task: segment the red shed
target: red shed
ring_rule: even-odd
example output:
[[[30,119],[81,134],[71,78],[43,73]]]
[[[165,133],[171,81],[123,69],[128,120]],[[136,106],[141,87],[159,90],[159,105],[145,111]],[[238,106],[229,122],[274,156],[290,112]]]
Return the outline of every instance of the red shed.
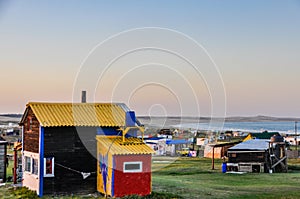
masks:
[[[133,195],[133,194],[145,196],[151,193],[151,158],[154,151],[138,138],[126,138],[125,142],[123,141],[122,136],[97,136],[97,154],[98,158],[97,169],[97,188],[99,192],[112,197],[122,197],[126,195]]]

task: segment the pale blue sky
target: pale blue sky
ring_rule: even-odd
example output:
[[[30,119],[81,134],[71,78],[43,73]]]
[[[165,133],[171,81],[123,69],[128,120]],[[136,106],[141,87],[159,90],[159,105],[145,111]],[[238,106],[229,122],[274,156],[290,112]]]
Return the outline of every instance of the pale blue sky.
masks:
[[[0,113],[8,113],[23,112],[25,105],[28,101],[72,101],[74,84],[77,74],[84,59],[95,46],[112,35],[132,28],[149,27],[159,27],[172,29],[188,35],[205,47],[219,68],[225,85],[227,99],[226,104],[226,114],[231,116],[236,115],[300,116],[300,36],[300,1],[293,0],[281,1],[272,0],[268,1],[174,1],[59,1],[0,1],[0,63],[1,67],[0,80],[1,89],[0,108]],[[172,95],[167,92],[161,95],[155,94],[155,88],[151,87],[138,94],[130,100],[130,106],[140,115],[149,114],[149,107],[155,107],[161,101],[162,105],[166,104],[167,114],[177,115],[181,114],[174,99],[166,100]],[[210,107],[208,94],[202,102],[199,98],[200,107]],[[191,107],[184,107],[184,115],[195,115],[191,102]],[[120,92],[115,100],[126,100],[127,93]],[[206,116],[211,114],[209,109],[202,108],[201,116]],[[96,100],[107,100],[108,96],[97,94]],[[173,81],[172,86],[180,88],[181,81]],[[155,114],[164,114],[162,110],[150,110]],[[189,104],[188,99],[179,99],[185,101],[181,104]],[[166,78],[169,73],[162,73]],[[146,101],[142,96],[148,96]],[[192,88],[197,88],[196,83]],[[141,73],[136,75],[145,75]]]

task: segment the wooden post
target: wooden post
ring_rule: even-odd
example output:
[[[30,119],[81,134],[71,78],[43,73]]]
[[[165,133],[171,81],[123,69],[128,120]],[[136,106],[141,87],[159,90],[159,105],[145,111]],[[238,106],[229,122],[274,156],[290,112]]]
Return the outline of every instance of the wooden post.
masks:
[[[13,183],[16,184],[17,184],[17,161],[18,163],[17,155],[17,151],[18,150],[14,149],[14,161],[13,176]]]
[[[214,170],[214,151],[215,147],[213,145],[212,154],[212,170]]]
[[[297,159],[299,155],[298,151],[298,148],[297,143],[298,145],[297,140],[297,121],[295,121],[295,136],[294,140],[295,140],[296,151],[297,153],[296,152],[297,155]]]

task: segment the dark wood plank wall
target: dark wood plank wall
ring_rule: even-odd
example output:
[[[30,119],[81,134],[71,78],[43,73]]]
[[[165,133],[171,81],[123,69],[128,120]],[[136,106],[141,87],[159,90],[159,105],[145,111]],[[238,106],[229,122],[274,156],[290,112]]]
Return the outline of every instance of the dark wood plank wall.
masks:
[[[0,179],[2,179],[4,183],[5,181],[6,183],[6,177],[7,161],[6,163],[7,159],[6,157],[7,153],[7,143],[3,143],[5,142],[1,143],[0,144]]]
[[[265,152],[253,152],[235,153],[233,152],[228,154],[229,156],[229,161],[227,161],[231,163],[248,162],[260,162],[262,163],[266,161],[267,153]]]
[[[96,157],[87,150],[83,143],[88,143],[90,149],[95,150],[91,153],[95,153],[96,149],[96,128],[91,127],[83,128],[78,128],[80,136],[79,136],[75,127],[50,127],[44,129],[44,156],[47,157],[51,156],[55,158],[55,163],[57,163],[54,168],[55,177],[44,177],[44,194],[54,194],[87,193],[92,193],[96,192],[97,179],[96,170],[96,166],[97,162]],[[82,172],[94,172],[92,175],[85,179],[84,180],[81,174],[62,167],[57,164]]]
[[[24,137],[24,150],[27,151],[37,153],[39,152],[39,123],[36,117],[31,109],[29,109],[26,120],[25,120],[23,129]],[[27,122],[30,117],[32,118],[31,129],[28,126],[28,122]]]

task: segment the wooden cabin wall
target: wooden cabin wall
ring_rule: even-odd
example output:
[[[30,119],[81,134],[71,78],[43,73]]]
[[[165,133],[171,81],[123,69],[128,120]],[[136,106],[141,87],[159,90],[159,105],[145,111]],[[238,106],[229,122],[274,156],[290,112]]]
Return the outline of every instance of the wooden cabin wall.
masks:
[[[31,109],[29,109],[26,120],[25,120],[23,129],[23,133],[24,137],[23,136],[24,150],[27,151],[37,153],[39,153],[39,123],[36,117]],[[30,126],[28,121],[31,117],[32,121],[32,122]]]
[[[54,157],[54,162],[56,163],[54,166],[54,177],[44,177],[44,194],[53,194],[76,193],[92,193],[97,191],[96,187],[97,183],[96,178],[96,167],[97,161],[95,157],[86,149],[83,143],[84,142],[88,142],[91,146],[95,146],[95,152],[96,150],[96,129],[91,127],[89,128],[80,128],[80,131],[85,131],[86,135],[82,137],[78,135],[76,127],[50,127],[44,129],[44,157],[50,157],[48,156]],[[82,175],[73,171],[69,170],[58,165],[57,164],[82,172],[94,172],[92,175],[85,179],[83,179]],[[83,142],[80,137],[85,139]]]
[[[266,153],[264,152],[250,152],[236,153],[232,151],[233,152],[228,153],[229,162],[228,160],[228,162],[232,163],[247,162],[265,162]]]
[[[0,143],[0,179],[2,179],[2,182],[6,182],[6,174],[7,164],[6,159],[7,161],[6,157],[7,153],[7,143]]]
[[[151,190],[151,154],[145,154],[143,155],[120,155],[114,156],[115,165],[114,172],[114,193],[116,197],[120,197],[131,194],[146,195],[150,194]],[[141,161],[143,165],[142,166],[142,172],[130,173],[124,173],[123,170],[123,166],[124,162],[134,162],[137,161]]]

